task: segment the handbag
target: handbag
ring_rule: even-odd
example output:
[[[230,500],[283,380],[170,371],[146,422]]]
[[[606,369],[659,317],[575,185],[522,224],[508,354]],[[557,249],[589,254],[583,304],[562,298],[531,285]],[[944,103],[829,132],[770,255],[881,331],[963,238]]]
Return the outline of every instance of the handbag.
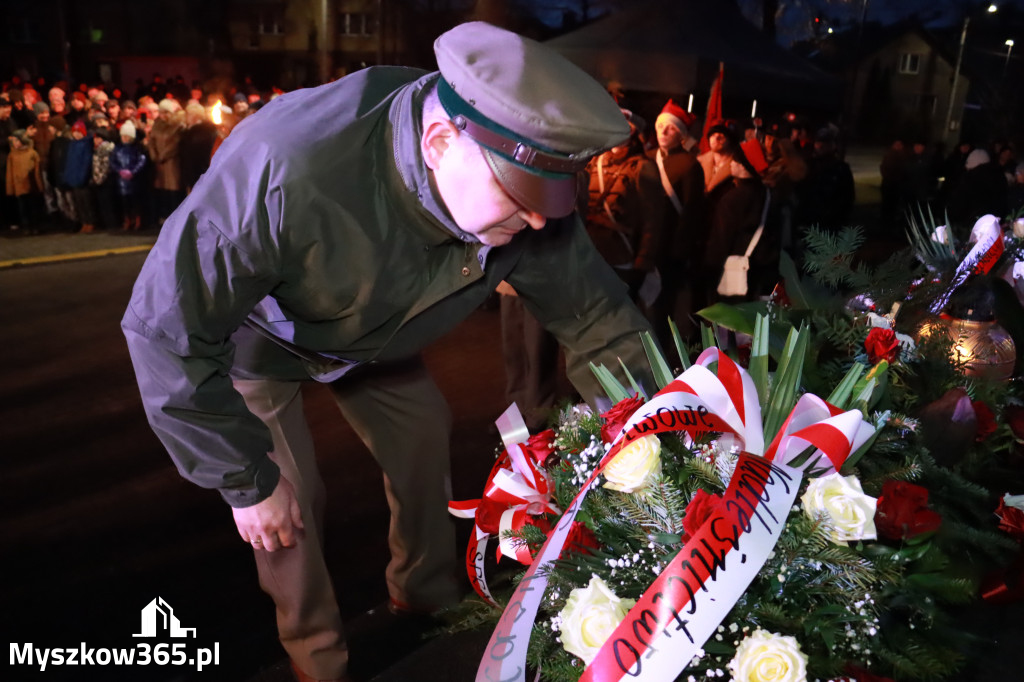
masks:
[[[770,190],[766,190],[766,198],[760,223],[743,255],[729,255],[725,262],[723,273],[717,288],[717,293],[722,296],[745,296],[748,291],[749,256],[755,248],[763,232],[770,200]]]

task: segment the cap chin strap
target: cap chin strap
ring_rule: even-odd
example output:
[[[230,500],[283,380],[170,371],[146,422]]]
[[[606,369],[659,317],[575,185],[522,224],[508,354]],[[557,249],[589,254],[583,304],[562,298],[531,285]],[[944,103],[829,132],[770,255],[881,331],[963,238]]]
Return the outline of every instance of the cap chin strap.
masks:
[[[457,129],[464,132],[480,144],[509,159],[522,166],[539,171],[563,174],[573,174],[585,169],[588,161],[596,150],[587,150],[583,153],[566,155],[543,150],[526,139],[488,119],[458,95],[442,77],[437,84],[439,100]]]
[[[560,157],[547,153],[529,145],[503,136],[470,120],[460,113],[451,119],[456,128],[464,132],[480,144],[487,147],[521,165],[543,171],[564,174],[576,173],[586,168],[588,159],[577,159],[572,156]]]

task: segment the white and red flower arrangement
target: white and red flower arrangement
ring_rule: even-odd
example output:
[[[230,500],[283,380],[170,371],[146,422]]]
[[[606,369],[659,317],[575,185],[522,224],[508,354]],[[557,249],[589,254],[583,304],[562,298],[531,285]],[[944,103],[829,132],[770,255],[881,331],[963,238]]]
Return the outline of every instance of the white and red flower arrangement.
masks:
[[[927,645],[934,613],[903,604],[906,578],[924,570],[935,592],[966,594],[972,587],[944,573],[931,540],[942,523],[925,487],[900,480],[871,481],[874,491],[864,491],[857,464],[875,440],[905,435],[908,423],[886,412],[866,417],[879,372],[865,382],[866,366],[856,365],[826,400],[798,390],[808,338],[794,331],[772,380],[767,376],[766,320],[753,341],[749,373],[716,348],[707,349],[692,367],[673,379],[652,360],[664,388],[648,400],[606,382],[605,389],[619,403],[600,416],[581,406],[562,411],[557,428],[529,438],[508,412],[499,423],[505,445],[480,500],[452,503],[453,514],[476,519],[477,532],[467,554],[467,573],[498,621],[476,679],[524,680],[528,669],[547,682],[739,679],[753,682],[856,679],[915,679],[908,671],[954,667],[956,652],[936,653]],[[500,552],[527,566],[510,593],[496,599],[486,585],[483,550],[491,535],[499,539]],[[932,659],[923,668],[917,655]]]

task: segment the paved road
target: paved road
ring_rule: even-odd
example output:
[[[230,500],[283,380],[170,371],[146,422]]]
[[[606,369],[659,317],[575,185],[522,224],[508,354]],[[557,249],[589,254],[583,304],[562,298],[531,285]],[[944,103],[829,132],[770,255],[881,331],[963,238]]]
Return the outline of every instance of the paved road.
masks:
[[[139,253],[0,270],[0,343],[5,351],[0,362],[0,454],[3,464],[0,527],[5,587],[0,596],[0,613],[18,642],[53,647],[133,646],[140,627],[140,610],[158,595],[173,607],[183,627],[196,627],[198,646],[219,642],[221,663],[216,673],[190,674],[173,667],[145,671],[109,668],[51,668],[42,680],[214,680],[224,682],[248,680],[282,660],[273,623],[273,606],[258,588],[249,548],[236,535],[228,509],[215,493],[201,490],[181,480],[144,419],[118,322],[144,255]],[[305,394],[329,493],[328,557],[340,589],[339,600],[345,618],[356,617],[386,599],[383,576],[388,518],[378,468],[341,419],[323,387],[313,385]],[[495,441],[487,426],[504,408],[497,312],[481,310],[427,353],[427,360],[456,415],[453,451],[454,489],[458,499],[476,498],[493,458]],[[396,660],[384,641],[364,653],[370,668],[382,669]],[[261,680],[288,680],[270,671]],[[17,676],[3,679],[34,679],[20,668]],[[460,523],[460,542],[470,532]]]

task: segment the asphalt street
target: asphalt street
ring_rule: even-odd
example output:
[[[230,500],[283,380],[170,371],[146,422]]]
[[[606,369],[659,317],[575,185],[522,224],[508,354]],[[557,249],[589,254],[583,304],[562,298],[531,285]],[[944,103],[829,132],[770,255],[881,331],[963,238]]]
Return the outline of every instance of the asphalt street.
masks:
[[[187,666],[49,666],[42,674],[23,664],[7,668],[2,680],[87,680],[269,682],[290,680],[276,636],[272,603],[259,589],[249,547],[236,534],[229,509],[215,492],[202,490],[182,480],[145,420],[119,323],[145,252],[0,268],[0,377],[0,460],[3,464],[0,527],[5,590],[0,595],[0,609],[13,643],[41,648],[127,648],[139,644],[140,611],[157,596],[170,606],[183,627],[196,628],[195,646],[219,650],[219,663],[198,674]],[[304,395],[329,496],[326,548],[344,618],[352,623],[353,654],[372,675],[395,665],[404,652],[373,636],[365,613],[383,603],[388,515],[378,467],[342,419],[324,387],[312,384]],[[455,498],[478,497],[498,444],[488,427],[504,408],[498,311],[481,310],[427,351],[426,360],[455,413],[452,459]],[[450,651],[444,669],[432,668],[438,679],[461,679]],[[470,667],[484,646],[481,640],[471,652],[458,647]],[[428,672],[379,679],[432,679]],[[468,522],[459,522],[460,548],[468,535]]]

